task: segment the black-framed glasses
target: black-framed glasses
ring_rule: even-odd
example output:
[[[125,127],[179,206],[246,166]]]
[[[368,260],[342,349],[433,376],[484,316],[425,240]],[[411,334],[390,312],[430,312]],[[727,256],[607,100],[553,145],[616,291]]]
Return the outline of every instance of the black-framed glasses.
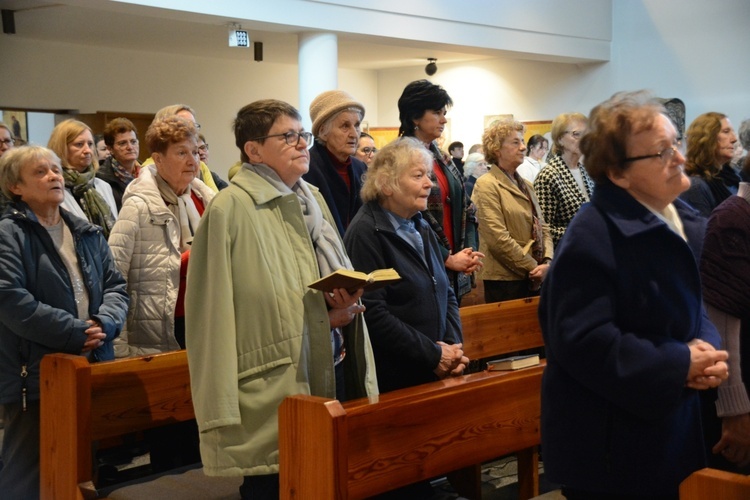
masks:
[[[313,135],[311,132],[304,131],[302,132],[289,131],[289,132],[281,134],[276,134],[259,137],[249,140],[253,141],[257,141],[273,137],[284,137],[286,144],[290,146],[296,147],[299,143],[300,139],[304,139],[307,144],[310,146]]]
[[[12,139],[2,139],[1,141],[0,139],[0,144],[7,146],[11,146],[14,145],[14,140]]]
[[[584,132],[582,131],[566,131],[565,133],[569,134],[575,139],[579,139],[583,136]]]
[[[207,152],[209,150],[209,146],[208,143],[204,143],[203,145],[199,146],[198,147],[199,151],[203,152]]]
[[[359,150],[364,154],[364,155],[369,156],[374,154],[378,152],[378,149],[373,147],[364,147]]]
[[[679,142],[678,144],[668,147],[655,154],[638,156],[634,157],[626,158],[623,161],[627,163],[638,161],[646,159],[656,158],[659,157],[664,164],[668,163],[674,156],[678,152]]]

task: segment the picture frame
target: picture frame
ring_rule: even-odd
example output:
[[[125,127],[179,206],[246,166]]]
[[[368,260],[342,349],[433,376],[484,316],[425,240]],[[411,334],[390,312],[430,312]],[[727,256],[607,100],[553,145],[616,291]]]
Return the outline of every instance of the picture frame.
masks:
[[[26,111],[9,109],[2,109],[0,112],[0,120],[8,126],[11,131],[15,146],[19,146],[27,144],[29,139],[28,132],[27,116]]]

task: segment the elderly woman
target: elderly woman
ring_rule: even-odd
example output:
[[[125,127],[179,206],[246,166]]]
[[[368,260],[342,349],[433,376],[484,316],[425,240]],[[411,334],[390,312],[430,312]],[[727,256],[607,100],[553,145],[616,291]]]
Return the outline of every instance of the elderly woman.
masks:
[[[367,169],[367,165],[355,156],[360,135],[360,126],[365,113],[364,106],[346,92],[337,90],[320,93],[310,104],[310,116],[312,120],[312,132],[315,138],[315,143],[310,151],[310,169],[303,177],[305,181],[317,187],[323,196],[330,210],[341,237],[362,204],[360,197],[362,178]]]
[[[151,124],[145,136],[155,164],[142,168],[139,177],[129,184],[124,194],[121,213],[109,239],[117,265],[127,280],[132,301],[125,329],[116,343],[117,357],[135,356],[184,349],[184,299],[185,279],[191,243],[202,213],[215,193],[196,178],[198,162],[197,131],[192,122],[176,116],[169,116]]]
[[[685,170],[690,177],[690,188],[679,197],[707,218],[713,209],[730,196],[737,193],[740,177],[730,164],[734,155],[734,146],[738,139],[730,122],[726,115],[714,111],[698,116],[690,125],[686,133],[687,141],[687,158]]]
[[[464,175],[465,177],[464,186],[467,196],[471,197],[477,179],[488,172],[489,166],[483,154],[481,153],[473,153],[468,155],[464,165]]]
[[[200,148],[200,142],[206,143],[205,138],[201,139],[201,133],[198,134],[199,151],[201,158],[199,162],[197,178],[216,193],[228,184],[219,175],[209,169],[207,165],[203,160],[203,155]],[[185,104],[174,104],[162,108],[155,114],[154,121],[158,121],[170,116],[177,116],[187,120],[194,124],[197,130],[201,131],[201,125],[196,121],[194,109]],[[152,159],[144,160],[144,166],[152,164]]]
[[[590,200],[595,185],[581,162],[582,154],[578,144],[586,129],[588,119],[581,113],[564,113],[554,119],[551,127],[552,149],[547,165],[541,169],[534,182],[534,189],[538,197],[544,220],[549,224],[553,242],[556,247],[565,233],[568,225],[583,203]]]
[[[443,88],[426,80],[418,80],[407,85],[398,101],[400,125],[399,135],[418,139],[433,156],[433,167],[429,175],[433,184],[423,216],[438,236],[442,254],[454,292],[459,303],[462,297],[471,291],[471,274],[481,266],[482,253],[477,252],[477,242],[475,209],[464,190],[463,177],[448,156],[444,156],[439,149],[436,141],[440,138],[447,122],[446,114],[448,109],[452,104],[452,99]]]
[[[524,126],[519,121],[504,120],[493,123],[483,134],[483,149],[491,165],[488,174],[477,180],[472,198],[477,207],[477,215],[479,223],[480,251],[486,255],[485,265],[478,273],[483,282],[486,303],[516,299],[538,294],[539,288],[547,273],[553,254],[552,240],[549,229],[544,220],[532,184],[520,176],[517,169],[523,162],[526,149],[523,138]]]
[[[138,158],[140,150],[137,135],[137,130],[132,122],[126,118],[115,118],[106,125],[103,134],[104,141],[111,154],[106,157],[96,173],[97,178],[101,179],[110,184],[118,211],[122,208],[122,198],[127,185],[139,176],[140,168]]]
[[[221,192],[208,209],[194,238],[187,296],[187,349],[195,411],[201,433],[201,454],[205,473],[212,476],[245,475],[240,491],[243,498],[279,498],[277,408],[285,397],[295,394],[309,394],[342,400],[378,393],[368,336],[362,320],[361,290],[351,295],[341,288],[329,294],[313,290],[308,285],[337,269],[351,267],[333,219],[319,191],[301,178],[309,169],[308,145],[313,137],[303,129],[298,111],[286,102],[261,99],[239,110],[234,125],[236,142],[244,163],[228,188]]]
[[[543,160],[548,151],[549,147],[547,139],[543,136],[539,134],[535,134],[530,137],[528,141],[526,155],[523,164],[518,167],[518,173],[525,179],[533,183],[541,170],[546,164]]]
[[[7,152],[0,160],[0,188],[12,202],[0,221],[0,398],[5,414],[5,427],[0,476],[0,490],[5,498],[39,498],[39,362],[45,354],[59,352],[85,355],[91,362],[113,359],[112,341],[119,333],[125,319],[128,303],[124,280],[114,264],[110,251],[100,229],[60,208],[64,198],[64,178],[60,160],[51,150],[37,146],[25,146]]]
[[[118,215],[118,210],[110,185],[95,176],[99,166],[95,151],[95,145],[92,131],[85,123],[72,119],[66,119],[54,127],[47,145],[61,160],[65,182],[64,200],[61,207],[76,215],[102,227],[105,237],[108,237]]]
[[[727,378],[726,351],[717,351],[720,341],[702,306],[701,285],[696,260],[701,251],[705,222],[676,197],[690,185],[682,170],[683,157],[677,147],[677,132],[661,105],[643,93],[619,93],[592,110],[588,133],[581,139],[581,148],[596,186],[591,203],[580,210],[555,253],[555,260],[542,289],[539,314],[548,360],[542,384],[542,440],[546,476],[562,486],[566,498],[677,498],[679,485],[689,474],[706,466],[699,392],[718,385]]]
[[[462,374],[468,362],[462,351],[462,335],[458,304],[446,272],[440,246],[435,233],[423,219],[421,214],[426,208],[432,185],[429,175],[433,164],[433,157],[420,141],[412,138],[401,138],[383,147],[371,163],[361,195],[365,204],[351,223],[345,237],[346,248],[356,269],[367,273],[377,269],[394,268],[403,279],[383,288],[366,292],[362,299],[366,307],[365,316],[371,336],[380,390],[384,392]],[[392,492],[393,498],[431,498],[429,482],[415,484]]]

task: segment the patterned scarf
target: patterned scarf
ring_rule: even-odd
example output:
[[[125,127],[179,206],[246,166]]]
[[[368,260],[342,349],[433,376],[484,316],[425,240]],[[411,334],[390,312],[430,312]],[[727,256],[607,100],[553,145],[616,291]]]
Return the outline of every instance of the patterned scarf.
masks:
[[[535,204],[528,190],[528,187],[523,179],[516,170],[510,179],[514,180],[520,190],[528,200],[531,206],[532,224],[530,237],[533,241],[531,249],[531,256],[536,260],[538,264],[542,264],[544,257],[544,243],[541,219],[538,208]]]
[[[107,239],[115,222],[114,217],[109,206],[102,196],[95,188],[95,171],[90,165],[85,171],[81,172],[71,169],[63,169],[63,175],[65,183],[65,187],[70,190],[79,205],[91,223],[101,226],[103,230],[105,238]]]
[[[113,172],[116,178],[125,186],[138,177],[140,170],[140,166],[137,161],[135,162],[132,173],[130,172],[124,167],[113,157],[110,158],[110,163]]]

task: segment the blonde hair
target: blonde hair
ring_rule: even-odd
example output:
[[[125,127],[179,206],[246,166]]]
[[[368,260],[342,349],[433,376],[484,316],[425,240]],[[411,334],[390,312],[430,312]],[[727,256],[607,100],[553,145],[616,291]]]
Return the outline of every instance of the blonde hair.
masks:
[[[569,125],[573,122],[581,122],[586,126],[588,121],[586,116],[577,112],[571,113],[564,113],[557,116],[553,121],[550,132],[552,141],[551,148],[551,154],[560,155],[565,151],[560,141],[566,132]]]
[[[164,119],[169,116],[173,116],[177,114],[182,111],[187,111],[191,113],[195,118],[195,112],[190,106],[183,104],[174,104],[161,108],[155,115],[153,122]]]
[[[73,119],[66,119],[55,126],[51,134],[47,147],[53,151],[58,157],[63,168],[75,170],[68,162],[68,145],[74,141],[78,136],[87,131],[91,134],[93,141],[94,135],[90,127],[83,122]],[[98,170],[98,158],[95,145],[92,148],[92,163],[90,166],[94,171]]]

